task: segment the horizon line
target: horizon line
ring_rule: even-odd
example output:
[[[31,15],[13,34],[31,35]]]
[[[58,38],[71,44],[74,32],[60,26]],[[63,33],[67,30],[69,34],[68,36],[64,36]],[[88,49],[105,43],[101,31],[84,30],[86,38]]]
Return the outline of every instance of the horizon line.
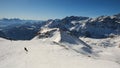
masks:
[[[44,21],[52,19],[54,20],[57,19],[63,19],[63,18],[72,16],[83,17],[96,18],[102,16],[112,16],[118,14],[120,14],[120,13],[115,13],[117,14],[107,15],[101,15],[92,17],[90,16],[85,16],[73,15],[65,16],[61,18],[54,18],[42,19],[43,18],[39,19],[41,18],[36,19],[32,18],[34,19],[31,18],[27,18],[17,17],[1,17],[0,19],[14,19],[27,20],[37,20]]]

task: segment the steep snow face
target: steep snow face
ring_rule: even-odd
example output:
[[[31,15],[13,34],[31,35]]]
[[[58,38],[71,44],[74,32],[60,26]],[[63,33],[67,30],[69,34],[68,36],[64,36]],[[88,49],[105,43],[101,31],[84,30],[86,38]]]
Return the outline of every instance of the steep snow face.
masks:
[[[47,42],[59,45],[67,49],[71,49],[79,53],[79,52],[85,55],[89,55],[93,53],[92,50],[92,48],[87,44],[83,41],[76,37],[70,34],[70,32],[65,32],[67,31],[60,30],[57,28],[50,28],[52,29],[48,28],[44,28],[40,30],[38,34],[38,36],[37,36],[32,40],[37,39],[38,40],[39,39],[41,41]]]
[[[71,35],[69,31],[64,31],[58,28],[42,28],[38,33],[37,37],[34,38],[37,39],[47,39],[45,40],[49,39],[51,41],[60,42],[62,43],[63,42],[71,44],[74,44],[79,45],[81,43],[80,40],[80,39],[73,35]],[[56,40],[57,41],[55,41],[55,40]]]
[[[53,42],[54,41],[59,42],[61,38],[59,29],[57,28],[49,29],[51,28],[41,28],[41,29],[38,33],[38,35],[33,39],[40,39],[46,41],[47,40],[48,41],[52,41]]]
[[[114,55],[114,53],[118,54],[119,56],[119,53],[120,49],[115,48],[109,49],[103,51],[106,51],[102,53],[99,56],[105,55],[102,58],[102,59],[90,57],[85,56],[80,53],[78,53],[71,49],[66,49],[63,47],[57,44],[55,44],[43,41],[38,40],[24,41],[11,41],[0,38],[0,68],[97,68],[120,68],[120,64],[113,60],[111,59],[115,59],[117,56],[112,57],[112,58],[110,57],[111,60],[105,58],[107,58],[106,54],[107,55]],[[28,50],[28,52],[27,53],[24,49],[25,46]],[[114,51],[112,50],[114,49]]]

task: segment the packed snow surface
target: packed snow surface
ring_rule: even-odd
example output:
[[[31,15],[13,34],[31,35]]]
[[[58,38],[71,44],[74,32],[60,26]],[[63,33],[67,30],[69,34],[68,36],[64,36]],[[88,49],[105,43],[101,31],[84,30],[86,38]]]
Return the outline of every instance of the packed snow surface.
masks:
[[[110,47],[106,49],[102,48],[100,49],[105,52],[100,52],[99,56],[102,56],[99,58],[89,57],[82,54],[78,53],[71,49],[65,49],[65,48],[51,42],[43,40],[38,40],[34,39],[30,41],[12,41],[0,38],[0,68],[120,68],[120,64],[116,62],[115,63],[115,59],[117,59],[119,60],[120,58],[116,57],[117,54],[117,56],[120,56],[118,55],[120,52],[120,48],[116,47]],[[24,49],[24,47],[26,47],[28,51],[27,53]],[[86,40],[90,41],[92,39],[85,39],[86,42]],[[97,49],[94,50],[98,50],[98,47],[94,47]],[[114,53],[116,54],[115,57],[114,54]],[[110,57],[107,55],[111,55]],[[110,59],[105,59],[108,58]],[[93,39],[92,40],[93,42]]]

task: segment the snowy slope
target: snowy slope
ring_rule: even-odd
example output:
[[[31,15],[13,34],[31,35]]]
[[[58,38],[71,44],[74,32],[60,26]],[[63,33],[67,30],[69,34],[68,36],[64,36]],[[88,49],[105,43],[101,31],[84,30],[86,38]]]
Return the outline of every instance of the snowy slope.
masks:
[[[117,63],[113,61],[108,60],[94,59],[90,57],[84,57],[86,56],[79,54],[81,53],[76,53],[75,51],[71,50],[67,50],[60,46],[55,44],[46,43],[42,41],[38,40],[24,41],[11,41],[3,39],[0,39],[0,68],[97,68],[95,67],[100,68],[120,68],[120,65]],[[27,53],[25,52],[24,47],[26,47],[27,48],[29,52]]]
[[[31,40],[29,41],[22,40],[24,41],[16,41],[8,40],[1,38],[0,39],[0,68],[120,68],[120,38],[119,34],[120,28],[120,20],[119,15],[115,15],[111,16],[101,16],[97,18],[91,19],[93,18],[83,17],[77,17],[75,16],[67,17],[61,20],[59,19],[53,20],[49,20],[40,25],[43,25],[41,26],[39,25],[38,27],[40,27],[40,30],[37,34],[37,37],[34,32],[33,34],[36,36]],[[25,29],[28,24],[24,25],[23,25],[25,28],[22,27],[21,28],[24,32],[22,33],[26,33]],[[39,30],[38,28],[34,26],[28,26],[29,29],[34,28],[38,30]],[[21,37],[29,36],[27,37],[31,36],[32,33],[28,33]],[[28,52],[25,51],[25,46],[28,50]],[[15,34],[14,31],[12,32]],[[15,36],[17,36],[16,35],[12,35]],[[10,32],[12,31],[11,29]]]
[[[85,55],[91,55],[92,53],[92,48],[86,43],[80,39],[70,34],[69,33],[69,32],[64,31],[57,28],[45,28],[41,29],[38,33],[38,34],[34,39],[42,41],[47,42],[53,43],[61,46],[67,49],[71,49],[79,53],[79,52]]]
[[[113,61],[120,64],[120,53],[119,55],[120,51],[120,37],[119,36],[114,38],[99,39],[85,38],[79,38],[85,41],[83,42],[85,42],[90,45],[93,49],[93,51],[99,56],[95,58],[99,59],[98,58],[100,59]]]
[[[91,56],[95,58],[97,57],[98,59],[99,53],[103,52],[101,53],[106,52],[103,50],[107,50],[107,47],[114,47],[120,45],[120,43],[117,42],[120,42],[119,38],[120,40],[120,37],[119,36],[114,38],[97,39],[87,38],[80,38],[80,39],[76,37],[75,36],[70,34],[70,33],[66,31],[60,30],[57,28],[43,28],[42,30],[41,28],[41,32],[40,30],[38,36],[34,38],[34,39],[38,40],[43,41],[46,43],[47,42],[56,44],[61,46],[67,49],[69,49],[73,50],[78,53],[80,53],[87,56]],[[118,50],[117,55],[119,52]],[[117,40],[119,41],[114,41]],[[116,49],[117,50],[120,48]],[[113,54],[114,56],[114,53]]]

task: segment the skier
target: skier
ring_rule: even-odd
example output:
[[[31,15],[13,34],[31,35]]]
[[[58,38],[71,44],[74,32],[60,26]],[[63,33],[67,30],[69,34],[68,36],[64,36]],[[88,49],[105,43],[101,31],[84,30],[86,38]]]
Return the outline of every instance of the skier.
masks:
[[[28,51],[28,50],[25,46],[24,49],[27,53]]]

